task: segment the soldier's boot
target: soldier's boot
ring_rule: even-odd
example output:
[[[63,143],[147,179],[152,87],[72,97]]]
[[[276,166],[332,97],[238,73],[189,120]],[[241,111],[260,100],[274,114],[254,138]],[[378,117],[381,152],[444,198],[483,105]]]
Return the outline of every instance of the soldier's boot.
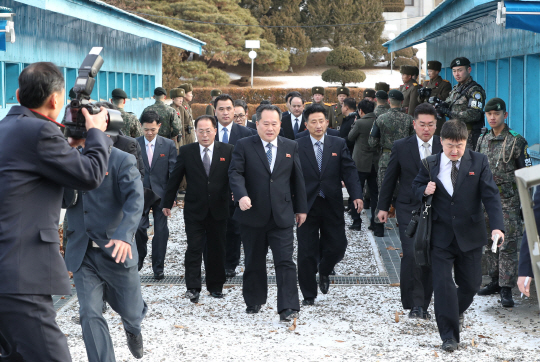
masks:
[[[481,296],[490,295],[498,293],[501,291],[501,286],[500,288],[498,278],[492,278],[492,282],[488,283],[485,287],[479,290],[477,294]]]
[[[501,297],[501,303],[503,307],[508,308],[513,307],[514,303],[512,295],[512,291],[510,287],[501,287],[500,295]]]

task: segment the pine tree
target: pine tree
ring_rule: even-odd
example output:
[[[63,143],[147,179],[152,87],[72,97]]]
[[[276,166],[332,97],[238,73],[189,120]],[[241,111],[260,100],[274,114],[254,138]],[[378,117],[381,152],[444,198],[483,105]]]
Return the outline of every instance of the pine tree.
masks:
[[[356,49],[351,47],[339,46],[330,52],[326,58],[326,62],[328,65],[337,66],[337,68],[331,68],[322,73],[322,80],[326,82],[335,83],[340,83],[343,87],[347,83],[360,83],[364,81],[366,77],[365,73],[357,68],[365,66],[365,60],[363,54]]]

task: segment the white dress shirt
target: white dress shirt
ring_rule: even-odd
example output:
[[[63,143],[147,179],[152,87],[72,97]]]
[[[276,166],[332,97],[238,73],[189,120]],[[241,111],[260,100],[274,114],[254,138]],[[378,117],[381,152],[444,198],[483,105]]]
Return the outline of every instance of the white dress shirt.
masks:
[[[319,141],[314,138],[310,135],[311,140],[313,145],[313,148],[315,153],[315,157],[317,160],[318,146],[315,145],[317,141],[321,143],[320,146],[321,149],[324,153],[324,140],[325,136],[323,134],[323,136]],[[322,160],[321,161],[322,163]]]
[[[417,134],[416,136],[421,160],[425,158],[425,148],[423,145],[424,141],[419,138]],[[432,149],[433,143],[433,135],[431,138],[427,143],[429,143],[429,149],[431,155],[433,152],[433,147]]]
[[[272,144],[272,161],[270,167],[270,171],[273,172],[273,170],[275,163],[277,151],[277,147],[278,143],[277,141],[277,137],[271,142],[270,143]],[[268,150],[267,145],[269,142],[267,142],[261,139],[263,146],[265,156]]]
[[[296,119],[298,119],[298,130],[300,131],[301,126],[302,122],[302,113],[299,117],[295,117],[291,112],[291,122],[293,130],[294,130],[295,122],[296,124]]]
[[[214,142],[212,142],[212,143],[209,147],[208,145],[208,150],[207,152],[210,159],[210,164],[212,161],[213,154]],[[199,144],[200,150],[201,161],[204,157],[204,151],[205,147]]]
[[[453,188],[451,178],[452,162],[442,151],[439,171],[438,178],[440,180],[450,196],[453,196],[454,189]],[[461,157],[457,162],[456,166],[459,171]]]
[[[218,122],[218,133],[219,141],[222,142],[224,133],[223,129],[226,128],[227,128],[228,136],[228,140],[230,140],[232,127],[233,126],[233,122],[230,123],[225,127]]]

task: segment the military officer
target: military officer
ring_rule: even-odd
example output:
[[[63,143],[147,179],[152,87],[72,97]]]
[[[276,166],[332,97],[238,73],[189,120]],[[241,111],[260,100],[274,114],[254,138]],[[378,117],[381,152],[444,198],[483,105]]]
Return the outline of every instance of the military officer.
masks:
[[[181,125],[180,120],[177,113],[173,108],[168,105],[164,103],[167,94],[165,89],[161,87],[157,87],[154,91],[154,95],[155,103],[145,108],[142,113],[143,114],[148,111],[152,110],[158,113],[160,119],[161,125],[157,134],[163,137],[171,139],[177,136],[181,133]]]
[[[383,90],[378,90],[380,91],[377,91],[375,96],[376,100],[376,107],[374,111],[374,114],[378,117],[383,114],[389,111],[390,110],[390,106],[388,100],[388,96],[387,92]]]
[[[382,82],[377,82],[375,85],[375,90],[377,91],[382,90],[386,92],[387,93],[390,91],[390,87],[388,83]]]
[[[196,142],[196,138],[194,128],[192,110],[189,103],[193,100],[193,86],[189,83],[184,83],[178,87],[184,89],[185,93],[183,101],[183,106],[185,110],[185,117],[183,125],[184,129],[184,146],[191,143]]]
[[[186,112],[183,106],[183,100],[185,93],[182,88],[175,88],[170,90],[169,96],[172,101],[171,106],[176,112],[178,116],[180,122],[181,128],[180,133],[177,137],[171,138],[175,143],[178,152],[180,146],[184,145],[184,136],[185,132],[183,126]]]
[[[418,90],[418,102],[420,103],[429,102],[430,97],[436,97],[442,100],[446,100],[447,99],[452,88],[451,83],[447,80],[443,79],[439,74],[442,68],[442,64],[437,61],[428,61],[427,65],[429,80],[424,81],[423,87]],[[437,123],[435,135],[440,135],[440,131],[445,121],[445,117],[438,116],[437,119]],[[425,91],[426,89],[430,89],[430,91]]]
[[[215,109],[213,105],[214,101],[216,97],[222,94],[222,91],[218,89],[213,89],[211,92],[211,101],[207,106],[205,112],[206,115],[215,116]]]
[[[121,113],[122,118],[124,122],[124,125],[121,131],[126,135],[134,138],[142,136],[143,134],[141,126],[137,116],[130,112],[126,112],[124,109],[126,101],[127,95],[125,91],[119,88],[112,90],[112,92],[110,101]]]
[[[499,292],[502,306],[507,308],[514,306],[511,289],[517,282],[518,250],[523,233],[520,212],[520,201],[514,176],[515,170],[531,166],[532,163],[527,151],[528,145],[524,137],[508,127],[505,121],[508,116],[505,102],[499,98],[492,98],[485,106],[485,114],[491,130],[485,130],[478,140],[477,151],[487,155],[493,178],[499,189],[505,228],[505,236],[503,245],[493,254],[490,247],[492,242],[489,240],[484,256],[488,262],[489,274],[493,280],[479,291],[477,295],[490,295]],[[485,212],[486,225],[489,229],[489,218]]]
[[[336,105],[332,106],[333,115],[336,126],[336,129],[340,129],[342,123],[344,118],[347,116],[342,113],[342,108],[344,100],[349,97],[350,93],[350,90],[346,87],[338,87],[337,90],[337,96],[338,102]]]
[[[464,57],[460,57],[453,60],[450,65],[454,77],[458,83],[454,86],[446,100],[446,104],[436,108],[440,114],[451,119],[458,119],[466,123],[469,134],[467,143],[467,147],[473,150],[476,149],[477,140],[481,133],[481,130],[484,125],[484,115],[483,108],[485,104],[486,94],[482,86],[475,82],[470,74],[471,72],[470,61]]]
[[[332,111],[333,105],[328,103],[324,103],[324,98],[325,92],[324,87],[312,87],[312,94],[313,102],[305,102],[305,109],[309,108],[313,104],[321,104],[326,110],[328,116],[329,126],[331,128],[336,128],[336,123],[334,117],[334,112]]]
[[[414,111],[416,107],[419,103],[417,98],[419,86],[412,77],[418,74],[418,68],[415,66],[402,66],[400,71],[402,78],[404,84],[399,87],[399,91],[402,93],[404,98],[403,103],[403,112],[411,116],[414,116]]]
[[[376,92],[374,89],[368,88],[363,91],[363,99],[366,99],[372,102],[376,103]]]

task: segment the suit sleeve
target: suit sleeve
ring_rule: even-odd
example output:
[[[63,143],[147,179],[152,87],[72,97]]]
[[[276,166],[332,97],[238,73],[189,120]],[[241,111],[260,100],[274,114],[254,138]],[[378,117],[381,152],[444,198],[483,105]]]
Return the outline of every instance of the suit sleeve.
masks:
[[[421,166],[418,174],[413,181],[412,186],[412,191],[415,196],[418,200],[422,201],[424,196],[423,196],[428,183],[430,182],[430,179],[428,171],[424,165],[422,163],[422,166]]]
[[[168,142],[169,144],[168,157],[168,166],[169,176],[170,178],[170,173],[171,175],[176,161],[177,153],[176,147],[174,143],[174,142]]]
[[[363,198],[362,185],[361,187],[357,169],[348,149],[346,142],[343,142],[343,146],[341,150],[341,178],[344,182],[351,199],[354,200]]]
[[[532,261],[531,259],[527,236],[527,232],[525,232],[523,236],[522,242],[520,250],[518,274],[520,276],[528,276],[532,278],[534,277],[532,266]],[[540,232],[540,187],[536,186],[534,193],[534,203],[533,210],[536,222],[537,232]]]
[[[102,182],[106,174],[110,152],[112,146],[113,141],[100,130],[96,129],[90,129],[87,136],[85,148],[82,154],[76,149],[71,147],[62,134],[58,131],[58,127],[51,122],[45,122],[40,131],[38,142],[36,147],[37,153],[39,172],[43,177],[50,179],[63,186],[79,190],[91,190],[97,188]]]
[[[295,214],[304,213],[308,214],[307,199],[306,188],[301,165],[298,149],[298,144],[295,144],[293,152],[294,156],[294,162],[293,171],[291,177],[291,184],[293,192],[293,206]]]
[[[140,146],[139,142],[136,142],[136,146],[137,148],[136,152],[137,156],[137,166],[141,175],[141,180],[145,179],[144,178],[145,173],[145,169],[144,162],[142,156],[142,150]]]
[[[390,154],[390,158],[385,174],[379,193],[378,209],[384,211],[389,211],[390,206],[394,191],[399,177],[401,173],[401,166],[399,160],[399,153],[400,153],[398,144],[394,143],[392,150]],[[401,187],[406,187],[406,185],[402,185]]]
[[[245,179],[244,175],[245,171],[245,152],[243,142],[238,142],[234,148],[232,156],[232,160],[228,170],[230,188],[233,193],[235,202],[236,204],[242,197],[249,196],[245,185]]]
[[[354,142],[355,142],[358,137],[358,136],[360,133],[360,122],[356,121],[351,127],[351,129],[347,137],[349,141]]]
[[[134,156],[128,155],[122,161],[118,175],[118,185],[120,192],[120,196],[123,201],[123,217],[119,225],[115,231],[112,238],[126,242],[133,246],[135,234],[142,216],[144,202],[142,181],[140,183],[140,174],[136,166],[136,161]]]
[[[180,147],[178,155],[174,164],[174,167],[171,173],[167,183],[165,193],[161,203],[160,208],[164,208],[171,209],[174,203],[178,189],[183,178],[185,174],[185,145],[184,147]]]
[[[489,165],[487,157],[488,156],[482,155],[482,169],[480,177],[480,184],[479,186],[481,198],[489,218],[489,222],[491,230],[499,229],[504,232],[504,228],[502,208],[499,190],[493,178]]]

